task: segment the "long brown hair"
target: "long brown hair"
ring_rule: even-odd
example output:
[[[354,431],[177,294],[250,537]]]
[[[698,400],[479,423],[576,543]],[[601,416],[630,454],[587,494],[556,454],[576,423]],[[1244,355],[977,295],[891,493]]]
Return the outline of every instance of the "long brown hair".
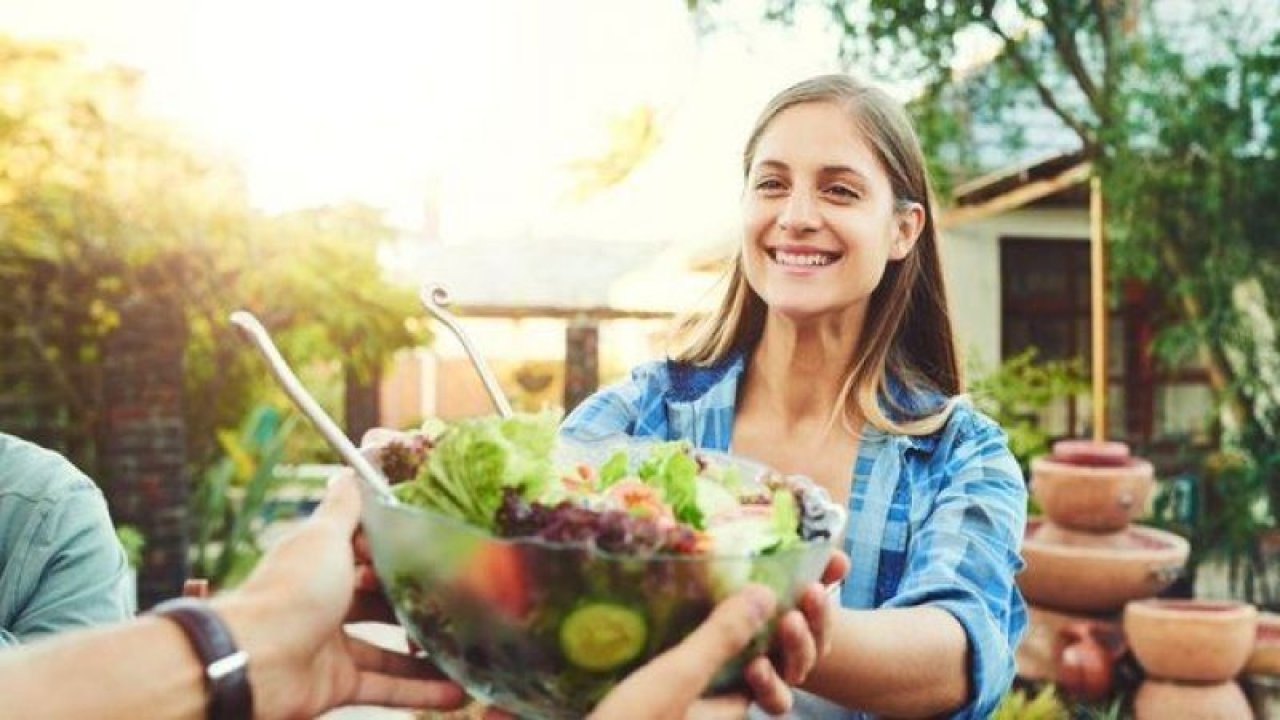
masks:
[[[925,224],[911,252],[902,260],[889,262],[879,286],[872,293],[858,346],[862,349],[848,370],[835,408],[848,428],[859,417],[882,431],[915,435],[933,433],[945,423],[962,388],[939,256],[933,197],[919,140],[904,109],[885,92],[842,75],[823,75],[800,82],[777,94],[762,111],[746,144],[743,160],[744,178],[749,172],[761,136],[780,112],[801,103],[828,102],[842,106],[865,137],[890,180],[897,208],[919,203],[924,209]],[[674,360],[703,366],[722,362],[732,351],[750,352],[761,338],[767,313],[766,303],[746,282],[740,248],[729,270],[726,291],[717,309],[692,327],[686,342],[673,356]],[[940,393],[943,397],[922,407],[917,400],[924,393]],[[894,381],[900,386],[900,392],[890,391]]]

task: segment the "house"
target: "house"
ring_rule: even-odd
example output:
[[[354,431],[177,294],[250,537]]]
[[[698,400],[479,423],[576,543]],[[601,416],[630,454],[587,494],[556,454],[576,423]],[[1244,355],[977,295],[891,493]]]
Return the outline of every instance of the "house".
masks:
[[[1034,346],[1045,360],[1076,360],[1088,371],[1091,350],[1089,168],[1078,152],[1066,152],[979,178],[957,187],[942,220],[944,253],[953,312],[961,345],[980,366],[987,367]],[[1133,281],[1111,291],[1107,333],[1108,435],[1139,443],[1193,435],[1203,430],[1214,404],[1206,373],[1194,366],[1170,370],[1159,367],[1150,349],[1159,326],[1158,311],[1146,289]],[[1091,401],[1087,395],[1056,402],[1040,418],[1052,436],[1084,436],[1090,431]]]
[[[404,242],[392,254],[392,281],[419,285],[438,284],[448,290],[449,307],[517,410],[572,407],[596,389],[602,376],[610,379],[643,360],[661,354],[662,339],[674,313],[662,305],[660,292],[651,302],[618,303],[612,292],[619,279],[634,269],[653,264],[662,249],[646,243],[606,243],[564,238],[539,242],[483,240],[448,242],[435,239]],[[429,347],[400,353],[381,385],[382,425],[392,427],[410,427],[429,415],[446,419],[494,413],[494,406],[462,344],[440,323],[433,324],[438,339]]]

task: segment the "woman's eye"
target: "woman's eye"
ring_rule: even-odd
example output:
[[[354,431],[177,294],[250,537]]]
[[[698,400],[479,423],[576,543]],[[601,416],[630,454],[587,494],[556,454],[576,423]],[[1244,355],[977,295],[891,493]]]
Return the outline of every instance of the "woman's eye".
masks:
[[[784,190],[785,186],[780,180],[773,178],[765,178],[758,181],[755,185],[756,191],[769,192],[776,192]]]
[[[843,185],[832,185],[827,188],[827,193],[843,200],[855,200],[861,197],[860,193],[856,190],[850,187]]]

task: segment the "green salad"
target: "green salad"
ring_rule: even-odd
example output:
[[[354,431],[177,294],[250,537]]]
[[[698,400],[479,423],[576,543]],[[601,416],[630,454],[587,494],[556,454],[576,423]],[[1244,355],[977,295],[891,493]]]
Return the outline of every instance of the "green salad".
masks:
[[[369,530],[378,569],[403,623],[439,665],[473,691],[525,716],[580,717],[623,675],[677,642],[701,622],[719,600],[748,581],[771,585],[786,605],[803,584],[818,579],[844,517],[817,486],[723,454],[700,451],[683,442],[646,442],[625,438],[581,445],[559,441],[554,414],[527,414],[504,418],[489,417],[428,426],[389,445],[380,454],[381,464],[400,502],[451,520],[403,525],[411,540],[381,541],[374,527]],[[720,688],[736,680],[736,666],[723,670]],[[417,542],[412,563],[404,546]]]

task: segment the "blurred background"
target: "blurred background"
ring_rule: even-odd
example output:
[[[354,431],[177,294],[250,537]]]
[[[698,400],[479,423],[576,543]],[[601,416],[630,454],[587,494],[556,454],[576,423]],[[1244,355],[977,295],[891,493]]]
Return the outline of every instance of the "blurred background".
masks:
[[[64,452],[104,487],[139,567],[142,606],[172,594],[193,574],[230,587],[251,567],[279,521],[307,511],[334,457],[273,388],[264,366],[226,323],[230,311],[246,307],[261,317],[312,390],[357,441],[366,429],[492,412],[475,372],[452,336],[428,320],[416,297],[423,283],[440,282],[518,408],[566,410],[637,363],[662,356],[679,318],[707,307],[736,246],[742,143],[765,100],[794,81],[823,72],[849,72],[887,88],[912,111],[935,177],[952,309],[975,400],[1006,427],[1024,464],[1055,439],[1091,433],[1090,179],[1098,178],[1106,210],[1106,433],[1156,461],[1162,485],[1153,520],[1192,537],[1198,562],[1233,568],[1227,590],[1265,604],[1280,603],[1280,578],[1269,564],[1280,549],[1280,362],[1276,326],[1280,308],[1280,14],[1274,0],[935,1],[675,0],[306,3],[301,0],[0,0],[0,428]]]

